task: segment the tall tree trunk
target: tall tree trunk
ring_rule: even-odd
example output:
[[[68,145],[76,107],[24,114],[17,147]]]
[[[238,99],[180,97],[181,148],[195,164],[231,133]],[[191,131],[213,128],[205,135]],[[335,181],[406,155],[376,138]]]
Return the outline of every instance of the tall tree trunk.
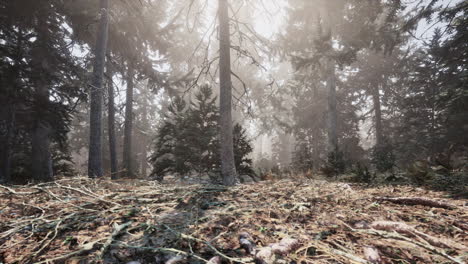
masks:
[[[338,145],[337,122],[337,111],[336,88],[335,65],[331,59],[328,63],[329,64],[327,85],[328,95],[328,153],[338,152]]]
[[[133,117],[133,105],[134,75],[134,67],[133,62],[129,62],[127,76],[127,80],[126,103],[125,116],[124,139],[124,143],[123,156],[124,168],[126,172],[126,177],[133,177],[132,158],[132,139]]]
[[[0,150],[0,182],[7,183],[11,181],[11,150],[13,143],[14,138],[15,118],[16,118],[14,106],[11,102],[6,104],[5,119],[1,122],[5,122],[5,129],[0,136],[0,141],[3,147]]]
[[[102,140],[101,142],[102,126],[103,76],[105,64],[105,58],[107,49],[109,17],[108,19],[109,0],[100,0],[100,20],[97,32],[96,44],[94,52],[95,54],[90,96],[90,137],[89,146],[88,169],[88,174],[91,178],[103,176],[102,159]]]
[[[238,182],[234,159],[233,144],[232,108],[232,88],[231,75],[230,42],[229,14],[228,9],[228,0],[219,0],[218,15],[219,16],[220,56],[219,68],[220,72],[220,140],[221,170],[224,185],[234,185]]]
[[[142,128],[144,131],[142,138],[142,144],[141,165],[141,172],[143,177],[147,177],[148,161],[147,162],[148,157],[147,156],[148,140],[148,136],[147,132],[149,129],[148,112],[148,108],[146,94],[147,91],[144,92],[146,93],[142,93],[143,98],[142,105]]]
[[[108,78],[107,82],[108,92],[108,126],[109,148],[110,159],[111,175],[111,179],[116,179],[118,171],[118,164],[116,146],[115,122],[115,110],[114,93],[113,80],[112,82],[113,72],[112,67],[110,61],[107,64],[107,74]]]
[[[48,109],[50,104],[49,97],[49,86],[50,84],[46,75],[50,72],[50,66],[48,61],[49,47],[48,49],[49,35],[47,22],[48,18],[48,13],[40,11],[41,19],[38,21],[36,46],[34,47],[33,56],[33,62],[32,62],[34,70],[37,74],[37,78],[35,80],[35,115],[32,136],[32,155],[31,159],[33,179],[40,181],[48,181],[53,180],[52,162],[50,150],[50,137],[52,130],[50,123],[47,121]]]
[[[375,122],[376,143],[376,147],[380,147],[383,141],[382,120],[381,106],[380,95],[380,90],[378,86],[375,86],[372,95],[374,108]]]

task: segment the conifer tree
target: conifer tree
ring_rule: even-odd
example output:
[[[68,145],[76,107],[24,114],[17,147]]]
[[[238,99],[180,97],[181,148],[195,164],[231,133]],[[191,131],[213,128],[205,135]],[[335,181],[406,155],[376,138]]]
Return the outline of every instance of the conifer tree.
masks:
[[[247,136],[247,131],[238,123],[234,125],[233,132],[234,154],[235,159],[235,163],[236,169],[239,175],[255,176],[256,174],[254,171],[252,166],[253,162],[249,156],[253,151],[252,145]]]
[[[183,174],[189,172],[189,168],[186,164],[191,154],[186,147],[187,138],[185,136],[187,104],[182,97],[178,96],[171,100],[172,101],[167,110],[167,112],[164,116],[164,120],[156,138],[155,145],[155,151],[149,160],[153,165],[153,170],[151,175],[156,177],[157,180],[162,180],[164,176],[169,173],[174,173]]]
[[[196,153],[196,155],[192,155],[190,163],[193,168],[199,173],[205,173],[214,169],[216,169],[212,167],[219,163],[218,136],[218,129],[219,111],[216,105],[217,97],[213,97],[213,91],[209,85],[203,85],[195,95],[195,100],[191,102],[190,108],[187,114],[187,128],[186,134],[190,143],[190,149],[191,153]]]
[[[200,87],[193,100],[187,108],[186,102],[181,97],[177,97],[168,108],[168,112],[156,138],[155,151],[150,160],[154,168],[152,174],[157,180],[162,180],[164,176],[169,173],[174,173],[180,175],[185,175],[190,172],[194,172],[198,174],[211,173],[221,176],[221,160],[219,154],[220,143],[218,135],[219,127],[219,109],[216,104],[217,98],[213,96],[213,92],[210,86],[206,85]],[[241,127],[238,123],[233,128],[234,153],[236,170],[245,175],[255,176],[255,174],[252,168],[252,161],[248,156],[253,150],[247,137],[246,130]],[[222,181],[221,177],[215,180]]]
[[[61,12],[64,4],[60,1],[17,0],[19,1],[0,1],[0,84],[0,145],[0,181],[11,181],[17,183],[22,183],[34,179],[38,181],[52,180],[54,175],[63,171],[58,168],[62,158],[70,159],[66,149],[68,144],[66,135],[69,129],[71,115],[74,111],[73,107],[77,101],[85,98],[84,85],[80,78],[84,75],[80,59],[74,56],[69,48],[72,34],[65,26],[67,19]],[[55,156],[56,151],[63,152]]]

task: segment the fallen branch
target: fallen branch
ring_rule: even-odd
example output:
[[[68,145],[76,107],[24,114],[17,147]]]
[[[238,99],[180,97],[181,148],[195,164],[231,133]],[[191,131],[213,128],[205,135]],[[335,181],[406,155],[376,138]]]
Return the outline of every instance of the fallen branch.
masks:
[[[62,220],[59,220],[55,227],[53,236],[48,240],[47,240],[49,236],[50,233],[48,233],[44,240],[45,242],[46,240],[48,241],[44,243],[40,243],[43,245],[34,253],[33,253],[31,257],[34,258],[42,253],[44,249],[46,249],[52,242],[57,236],[58,232],[59,234],[59,229],[60,225],[62,222]]]
[[[386,201],[398,204],[411,205],[420,205],[438,208],[451,209],[456,209],[457,207],[453,205],[446,203],[429,199],[428,198],[414,197],[376,197],[375,199],[378,201]]]
[[[466,247],[460,247],[456,246],[453,242],[447,240],[443,242],[440,238],[433,237],[417,230],[413,227],[408,225],[405,223],[398,222],[382,221],[376,221],[371,224],[370,227],[376,230],[389,231],[394,231],[399,233],[408,235],[414,237],[420,238],[427,242],[433,246],[444,248],[452,248],[454,247],[459,249],[466,250]]]
[[[83,194],[83,195],[91,197],[103,202],[117,206],[122,206],[121,204],[111,201],[106,200],[103,198],[93,193],[91,193],[75,188],[68,186],[61,185],[57,183],[56,184],[57,187],[73,191]]]
[[[328,255],[332,257],[339,256],[346,258],[349,262],[350,263],[366,264],[370,264],[371,263],[366,260],[359,257],[349,252],[342,250],[332,248],[318,241],[312,243],[314,247],[324,252]]]
[[[102,259],[104,255],[109,247],[113,242],[126,228],[132,224],[132,222],[128,222],[120,225],[116,225],[115,223],[114,230],[102,247],[101,250],[100,254]]]
[[[17,195],[30,195],[35,194],[40,192],[40,190],[36,192],[18,192],[13,189],[3,185],[0,185],[0,188],[2,188],[8,191],[8,193],[14,194]]]
[[[466,263],[456,258],[452,257],[448,255],[444,252],[428,244],[413,240],[407,237],[406,237],[394,232],[390,233],[390,232],[376,230],[370,229],[352,229],[352,231],[357,232],[369,234],[376,235],[386,238],[401,240],[411,243],[425,249],[429,251],[445,258],[455,263],[460,264],[464,264]]]
[[[226,259],[234,262],[247,263],[251,262],[251,259],[246,259],[236,258],[230,257],[226,255],[221,252],[215,247],[208,242],[182,233],[176,231],[166,225],[164,225],[167,229],[185,239],[191,240],[202,243],[206,245],[211,249],[218,255]]]
[[[52,258],[37,262],[34,263],[36,264],[51,263],[55,263],[59,261],[68,259],[75,256],[85,254],[83,253],[87,253],[93,250],[95,245],[99,242],[103,240],[104,239],[100,239],[86,244],[80,249],[67,254]]]
[[[49,190],[46,189],[41,187],[33,187],[33,188],[41,191],[47,194],[54,199],[55,199],[63,203],[65,203],[76,208],[86,211],[99,212],[99,210],[96,210],[82,207],[74,204],[70,202],[68,202],[62,199]]]
[[[206,263],[209,263],[209,261],[201,257],[191,253],[172,248],[160,248],[133,246],[127,244],[122,242],[118,242],[110,245],[112,246],[116,246],[116,247],[132,249],[138,250],[146,252],[150,252],[154,253],[165,252],[180,254],[189,257],[193,257],[197,259]]]

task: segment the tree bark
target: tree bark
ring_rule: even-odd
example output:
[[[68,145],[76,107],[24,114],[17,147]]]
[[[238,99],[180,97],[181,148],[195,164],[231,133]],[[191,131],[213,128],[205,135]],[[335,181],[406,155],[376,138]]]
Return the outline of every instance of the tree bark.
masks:
[[[50,103],[49,98],[49,86],[50,84],[46,75],[50,71],[50,67],[48,59],[48,55],[49,51],[48,46],[48,42],[49,35],[47,22],[48,18],[48,13],[40,11],[42,18],[38,21],[37,32],[37,40],[33,52],[32,66],[37,74],[37,76],[34,81],[35,83],[35,115],[32,136],[32,155],[31,159],[32,169],[32,176],[34,180],[41,181],[48,181],[53,180],[52,162],[50,150],[50,137],[52,130],[50,123],[47,119],[48,114],[48,108]]]
[[[102,159],[102,140],[101,142],[102,126],[103,76],[105,64],[108,38],[108,29],[109,19],[108,14],[109,4],[109,0],[100,0],[100,20],[97,32],[93,73],[90,91],[90,137],[89,146],[88,169],[88,174],[91,178],[103,176]]]
[[[0,149],[0,182],[7,183],[11,181],[11,149],[13,144],[14,136],[15,118],[16,120],[15,110],[13,104],[9,102],[6,107],[5,115],[6,115],[4,120],[5,124],[5,129],[0,136],[3,148]]]
[[[378,86],[375,86],[372,95],[374,108],[375,122],[376,143],[377,147],[381,146],[383,140],[382,121],[381,105],[380,98],[380,90]]]
[[[328,63],[329,64],[327,85],[328,95],[328,152],[330,153],[338,151],[338,145],[337,122],[337,111],[336,88],[335,65],[331,59]]]
[[[233,142],[232,109],[232,88],[231,75],[230,42],[229,16],[228,7],[228,0],[219,0],[219,21],[220,55],[220,60],[219,64],[220,74],[220,144],[221,166],[221,171],[223,179],[223,183],[226,185],[235,185],[237,182],[237,175],[234,161]]]
[[[133,177],[132,158],[132,141],[133,119],[133,105],[134,75],[134,67],[133,62],[129,62],[127,76],[127,83],[126,100],[125,119],[124,136],[124,140],[123,159],[125,172],[127,177]]]
[[[113,80],[112,82],[113,72],[111,63],[107,62],[107,72],[108,80],[107,84],[108,90],[108,126],[109,148],[110,159],[111,175],[111,179],[116,179],[118,171],[118,164],[116,146],[115,122],[115,110],[114,93]]]
[[[141,165],[141,172],[143,177],[147,177],[148,163],[147,151],[148,149],[148,134],[146,133],[149,129],[148,110],[147,98],[146,94],[147,90],[141,95],[144,97],[142,103],[142,124],[144,132],[142,138],[142,142]]]

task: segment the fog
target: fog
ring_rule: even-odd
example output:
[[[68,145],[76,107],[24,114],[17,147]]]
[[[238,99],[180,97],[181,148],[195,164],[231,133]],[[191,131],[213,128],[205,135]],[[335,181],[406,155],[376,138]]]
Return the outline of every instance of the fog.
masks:
[[[279,0],[209,1],[205,0],[117,2],[102,0],[84,2],[64,1],[39,9],[11,3],[4,5],[4,10],[19,15],[3,25],[0,45],[4,48],[5,68],[9,90],[4,95],[2,142],[10,146],[4,153],[8,177],[18,174],[18,182],[25,182],[35,173],[49,179],[55,174],[112,175],[161,178],[166,174],[183,176],[204,173],[223,174],[224,181],[237,173],[235,168],[260,173],[290,174],[321,171],[342,162],[343,172],[361,164],[377,170],[375,159],[390,159],[393,166],[401,168],[416,160],[433,160],[439,155],[463,153],[464,142],[458,135],[464,132],[463,75],[462,43],[466,32],[462,28],[465,3],[461,1],[371,1]]]

